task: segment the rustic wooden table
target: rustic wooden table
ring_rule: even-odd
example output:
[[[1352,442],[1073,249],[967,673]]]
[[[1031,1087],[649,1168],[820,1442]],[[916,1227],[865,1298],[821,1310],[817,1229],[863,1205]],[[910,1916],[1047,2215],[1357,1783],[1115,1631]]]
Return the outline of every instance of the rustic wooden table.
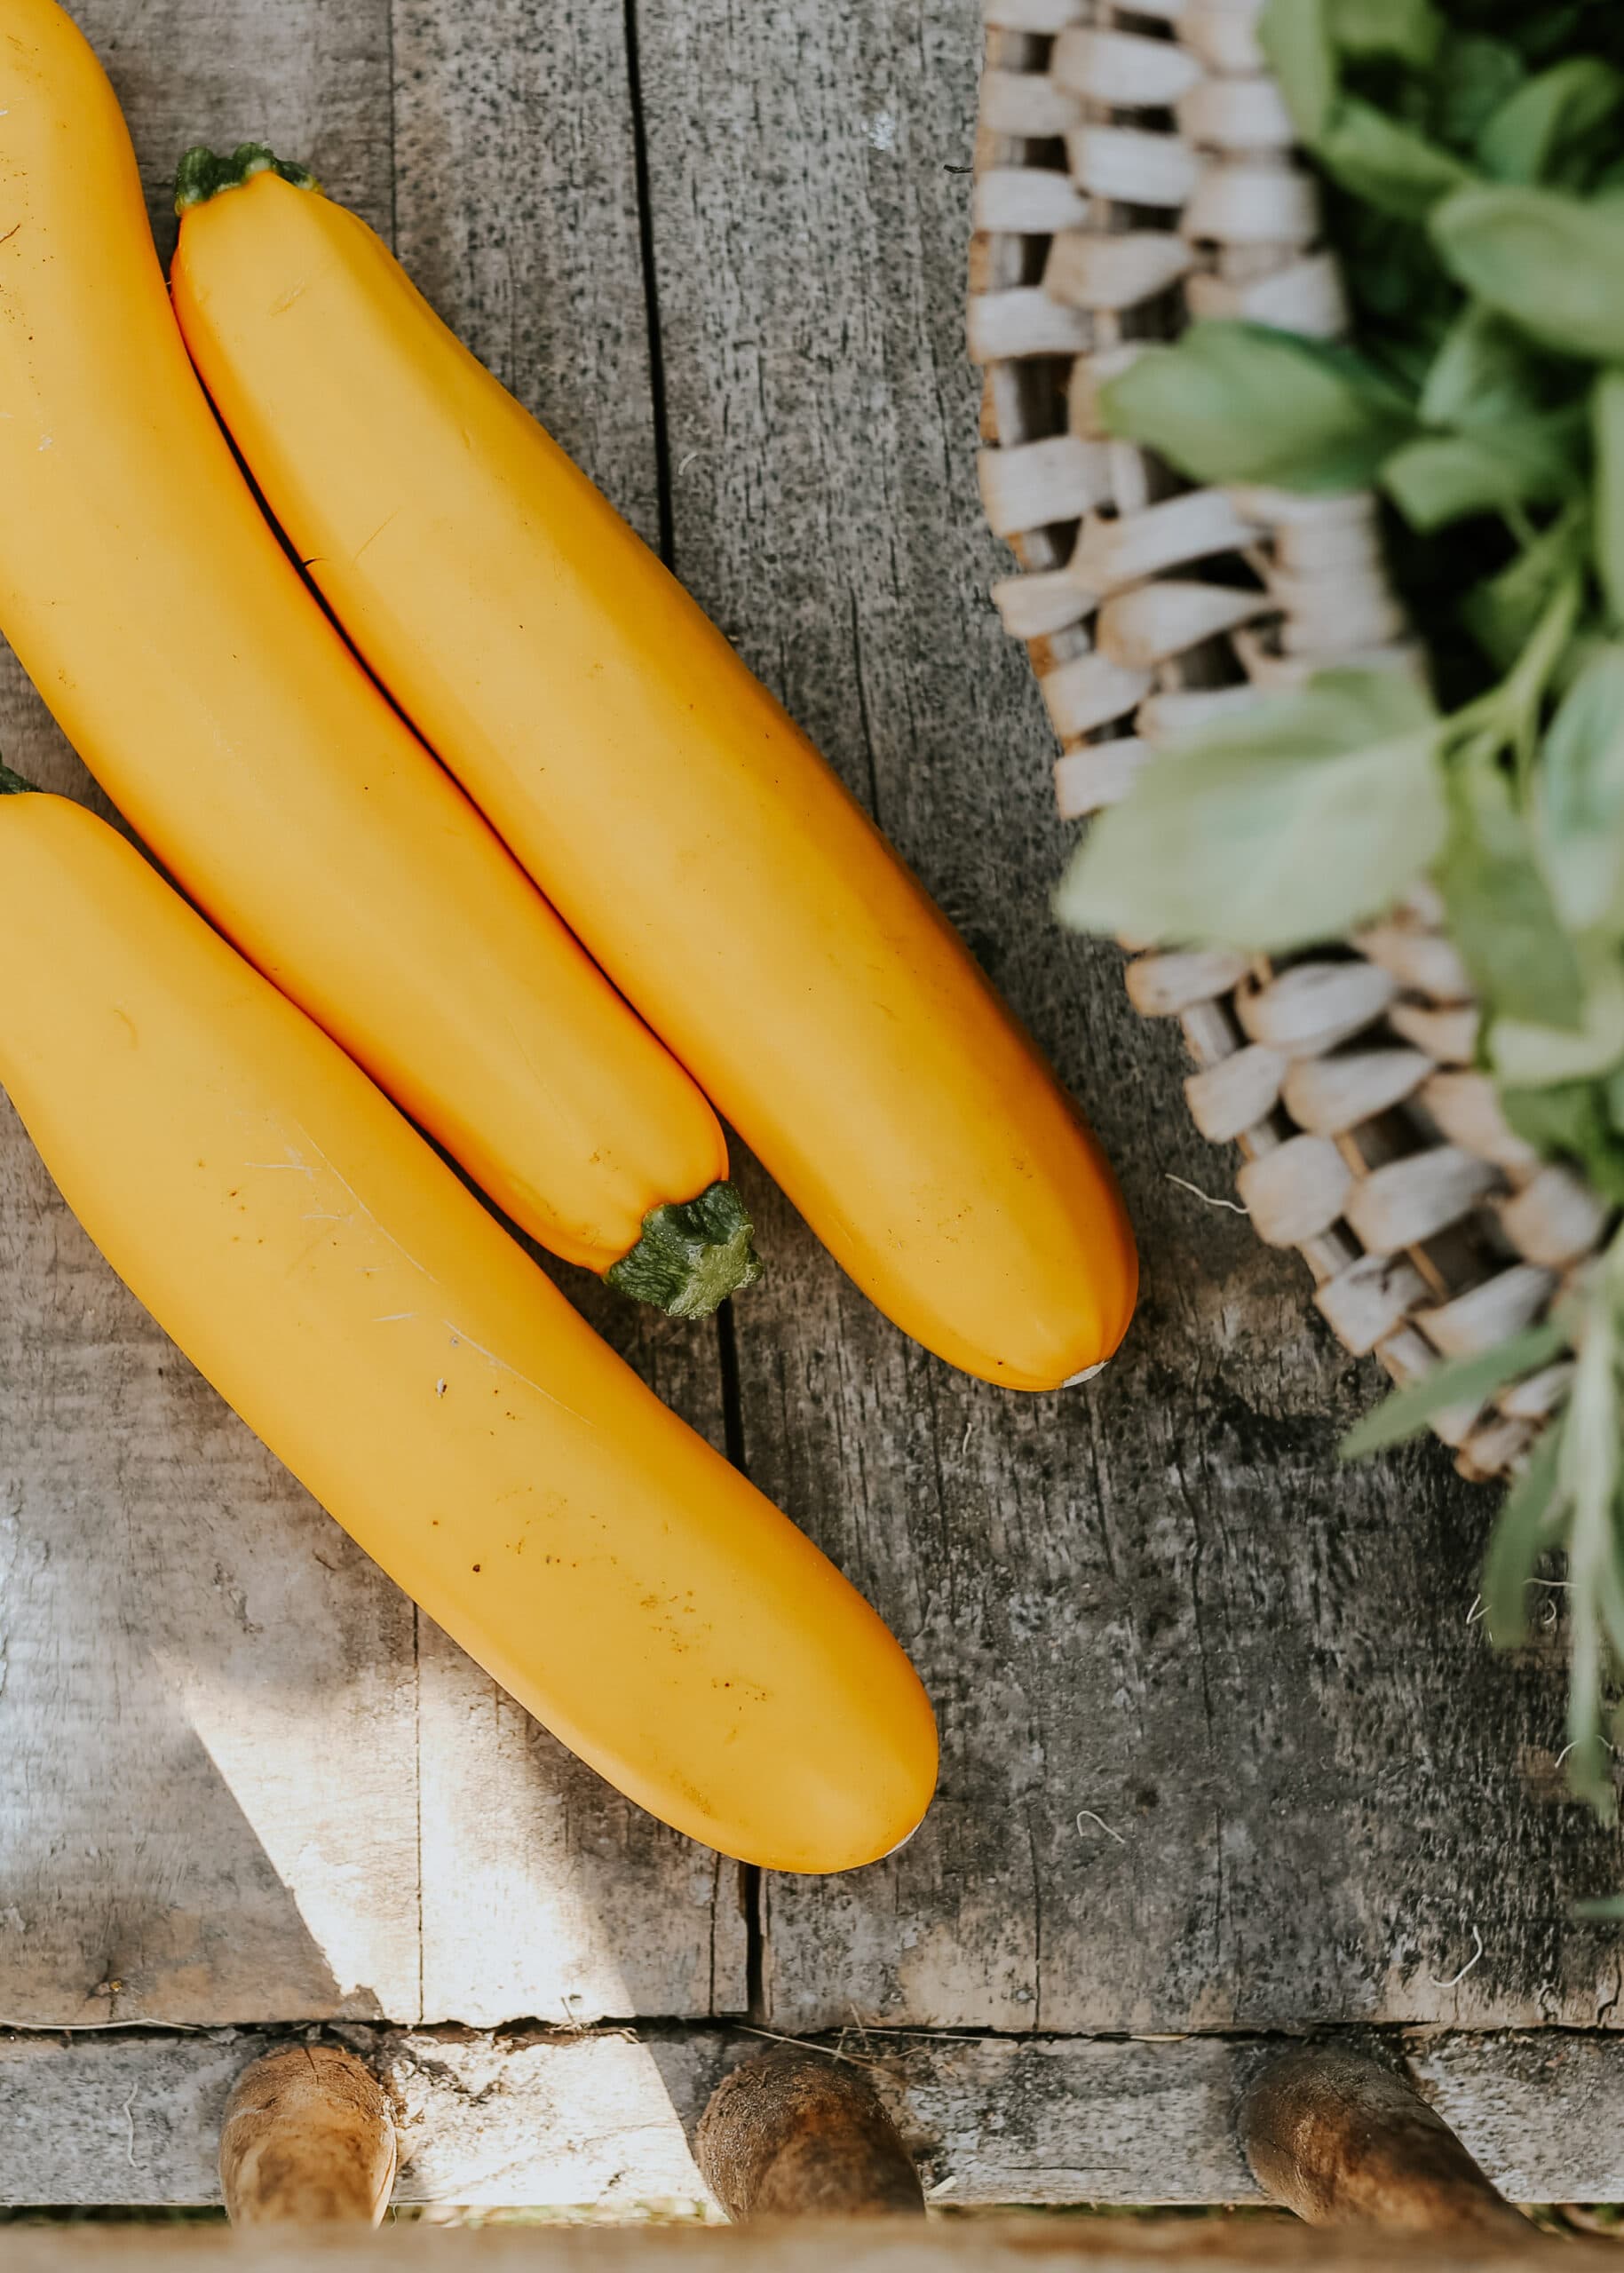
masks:
[[[1572,1901],[1621,1883],[1619,1841],[1562,1800],[1560,1637],[1499,1662],[1474,1619],[1474,1573],[1490,1509],[1432,1447],[1343,1474],[1333,1444],[1374,1386],[1306,1313],[1297,1265],[1171,1179],[1224,1192],[1228,1170],[1187,1129],[1174,1039],[1129,1015],[1113,952],[1058,935],[1046,905],[1066,845],[1048,795],[1049,735],[1026,668],[982,596],[1000,561],[974,500],[977,387],[962,341],[978,30],[974,0],[75,0],[126,105],[167,251],[167,177],[186,143],[267,138],[387,234],[434,303],[623,507],[867,799],[1058,1061],[1122,1169],[1146,1257],[1141,1317],[1120,1360],[1085,1390],[1018,1399],[949,1373],[877,1317],[746,1162],[771,1275],[719,1328],[649,1323],[567,1272],[571,1294],[661,1391],[828,1548],[912,1649],[940,1709],[946,1762],[932,1817],[892,1861],[836,1882],[762,1877],[659,1829],[565,1755],[377,1573],[225,1410],[91,1250],[8,1112],[0,1126],[0,2200],[208,2199],[219,2109],[233,2075],[286,2024],[329,2023],[384,2062],[419,2119],[404,2196],[517,2203],[696,2195],[683,2124],[757,2031],[845,2034],[955,2200],[1203,2199],[1249,2191],[1229,2129],[1233,2093],[1284,2034],[1312,2024],[1384,2031],[1498,2180],[1521,2197],[1624,2195],[1617,1931],[1573,1921]],[[91,794],[13,665],[0,685],[0,741],[20,770]]]

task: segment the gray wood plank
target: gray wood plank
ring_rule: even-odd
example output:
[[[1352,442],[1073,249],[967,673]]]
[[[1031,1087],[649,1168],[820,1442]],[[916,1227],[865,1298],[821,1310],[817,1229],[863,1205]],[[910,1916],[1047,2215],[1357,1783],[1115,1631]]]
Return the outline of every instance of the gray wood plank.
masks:
[[[852,2034],[843,2041],[893,2111],[936,2202],[970,2207],[1017,2204],[1178,2205],[1257,2199],[1232,2134],[1235,2101],[1257,2070],[1286,2047],[1281,2039],[1194,2037],[1162,2042]],[[377,2063],[405,2111],[407,2155],[395,2198],[492,2206],[592,2206],[624,2215],[649,2203],[707,2205],[687,2141],[711,2088],[725,2071],[767,2049],[760,2037],[724,2029],[566,2032],[394,2031],[345,2027],[344,2039]],[[274,2039],[266,2031],[215,2031],[181,2038],[0,2039],[0,2202],[200,2204],[218,2200],[215,2164],[220,2114],[234,2077]],[[1541,2039],[1450,2033],[1387,2040],[1499,2186],[1517,2201],[1613,2201],[1624,2195],[1624,2044],[1613,2037],[1550,2031]]]
[[[621,13],[571,0],[539,11],[523,0],[395,0],[393,20],[397,248],[412,275],[449,323],[564,443],[647,536],[658,537],[658,481],[624,24]],[[741,2010],[746,2003],[746,1931],[738,1868],[663,1830],[569,1758],[425,1620],[420,1648],[424,2016],[480,2024],[532,2015],[582,2024],[603,2016]],[[716,1329],[657,1319],[533,1250],[597,1327],[677,1410],[721,1448],[724,1428]]]
[[[1066,849],[1047,788],[1051,742],[1025,666],[981,597],[1001,556],[981,530],[972,478],[977,390],[961,345],[978,27],[974,0],[877,0],[761,12],[693,0],[640,14],[678,572],[875,810],[1053,1055],[1122,1169],[1146,1257],[1143,1311],[1121,1358],[1088,1390],[1026,1400],[956,1378],[875,1318],[770,1191],[756,1184],[772,1274],[738,1311],[745,1445],[752,1477],[813,1532],[913,1647],[942,1715],[946,1761],[936,1810],[900,1857],[843,1881],[770,1881],[765,1977],[773,2024],[796,2030],[865,2018],[1011,2029],[1177,2029],[1360,2018],[1489,2024],[1616,2018],[1613,1937],[1571,1918],[1571,1899],[1618,1883],[1620,1841],[1550,1796],[1564,1705],[1555,1643],[1517,1667],[1492,1659],[1469,1617],[1489,1502],[1426,1449],[1345,1474],[1333,1458],[1337,1431],[1376,1390],[1310,1317],[1301,1268],[1167,1179],[1224,1189],[1229,1168],[1188,1130],[1176,1039],[1129,1015],[1114,950],[1060,937],[1047,906]]]

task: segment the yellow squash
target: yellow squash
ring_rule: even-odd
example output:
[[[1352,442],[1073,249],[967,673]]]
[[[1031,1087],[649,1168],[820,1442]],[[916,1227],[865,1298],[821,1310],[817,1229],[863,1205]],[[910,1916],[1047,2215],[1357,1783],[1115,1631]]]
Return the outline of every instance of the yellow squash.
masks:
[[[1109,1357],[1127,1327],[1137,1286],[1133,1242],[1110,1170],[1049,1069],[918,884],[776,702],[603,497],[441,323],[372,231],[257,146],[228,161],[194,151],[183,164],[174,304],[194,361],[266,499],[359,650],[617,985],[692,1071],[852,1276],[897,1323],[947,1359],[990,1380],[1032,1390],[1052,1388]]]
[[[120,836],[82,807],[52,796],[0,794],[0,1076],[73,1210],[111,1263],[210,1381],[363,1548],[525,1706],[611,1782],[672,1826],[731,1855],[778,1869],[825,1873],[871,1861],[906,1838],[928,1806],[937,1761],[932,1714],[907,1660],[870,1609],[792,1524],[640,1384],[341,1050],[210,931]]]
[[[151,239],[134,157],[114,94],[88,45],[53,0],[3,0],[0,47],[0,624],[75,748],[185,890],[265,973],[314,1016],[525,1229],[556,1252],[683,1309],[702,1309],[750,1272],[748,1224],[727,1186],[725,1144],[714,1113],[693,1082],[613,990],[499,841],[365,676],[286,557],[233,460],[180,342]],[[704,1195],[697,1215],[658,1216],[641,1246],[649,1213]]]

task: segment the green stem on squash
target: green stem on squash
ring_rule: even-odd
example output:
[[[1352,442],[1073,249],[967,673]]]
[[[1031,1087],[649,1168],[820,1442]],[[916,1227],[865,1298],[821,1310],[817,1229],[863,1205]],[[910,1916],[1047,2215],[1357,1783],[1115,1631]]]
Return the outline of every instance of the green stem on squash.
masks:
[[[292,186],[308,190],[320,188],[315,178],[305,166],[281,159],[265,144],[246,142],[227,155],[218,154],[205,146],[194,146],[185,153],[178,166],[175,185],[175,210],[181,214],[226,191],[242,186],[260,173],[272,172]]]
[[[35,786],[13,772],[0,760],[0,796],[31,794],[35,793]]]
[[[629,1253],[603,1274],[606,1283],[632,1298],[646,1301],[671,1316],[698,1319],[709,1316],[726,1297],[757,1280],[763,1269],[753,1246],[753,1224],[733,1184],[719,1180],[690,1202],[661,1204],[646,1216],[641,1236]]]

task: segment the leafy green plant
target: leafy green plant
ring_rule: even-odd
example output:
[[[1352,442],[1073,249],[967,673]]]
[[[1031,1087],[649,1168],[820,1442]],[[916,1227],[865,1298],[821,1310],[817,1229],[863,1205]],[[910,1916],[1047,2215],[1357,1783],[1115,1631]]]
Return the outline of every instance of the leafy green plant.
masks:
[[[1575,1161],[1609,1203],[1624,1208],[1624,9],[1607,0],[1530,8],[1507,0],[1267,0],[1262,34],[1303,141],[1319,166],[1354,314],[1354,348],[1232,321],[1197,324],[1176,345],[1149,348],[1101,392],[1105,422],[1197,481],[1327,494],[1373,487],[1386,503],[1390,558],[1434,664],[1435,701],[1400,671],[1340,669],[1161,751],[1082,845],[1057,897],[1063,917],[1081,928],[1282,953],[1374,918],[1425,872],[1436,882],[1483,1009],[1480,1050],[1512,1126],[1543,1153]],[[1572,1661],[1569,1765],[1574,1790],[1607,1812],[1614,1802],[1609,1735],[1624,1668],[1624,1230],[1538,1326],[1394,1396],[1353,1432],[1344,1450],[1360,1453],[1420,1430],[1443,1407],[1485,1405],[1531,1369],[1562,1366],[1565,1398],[1505,1502],[1483,1579],[1490,1631],[1503,1643],[1523,1635],[1529,1582],[1548,1551],[1565,1552]]]

